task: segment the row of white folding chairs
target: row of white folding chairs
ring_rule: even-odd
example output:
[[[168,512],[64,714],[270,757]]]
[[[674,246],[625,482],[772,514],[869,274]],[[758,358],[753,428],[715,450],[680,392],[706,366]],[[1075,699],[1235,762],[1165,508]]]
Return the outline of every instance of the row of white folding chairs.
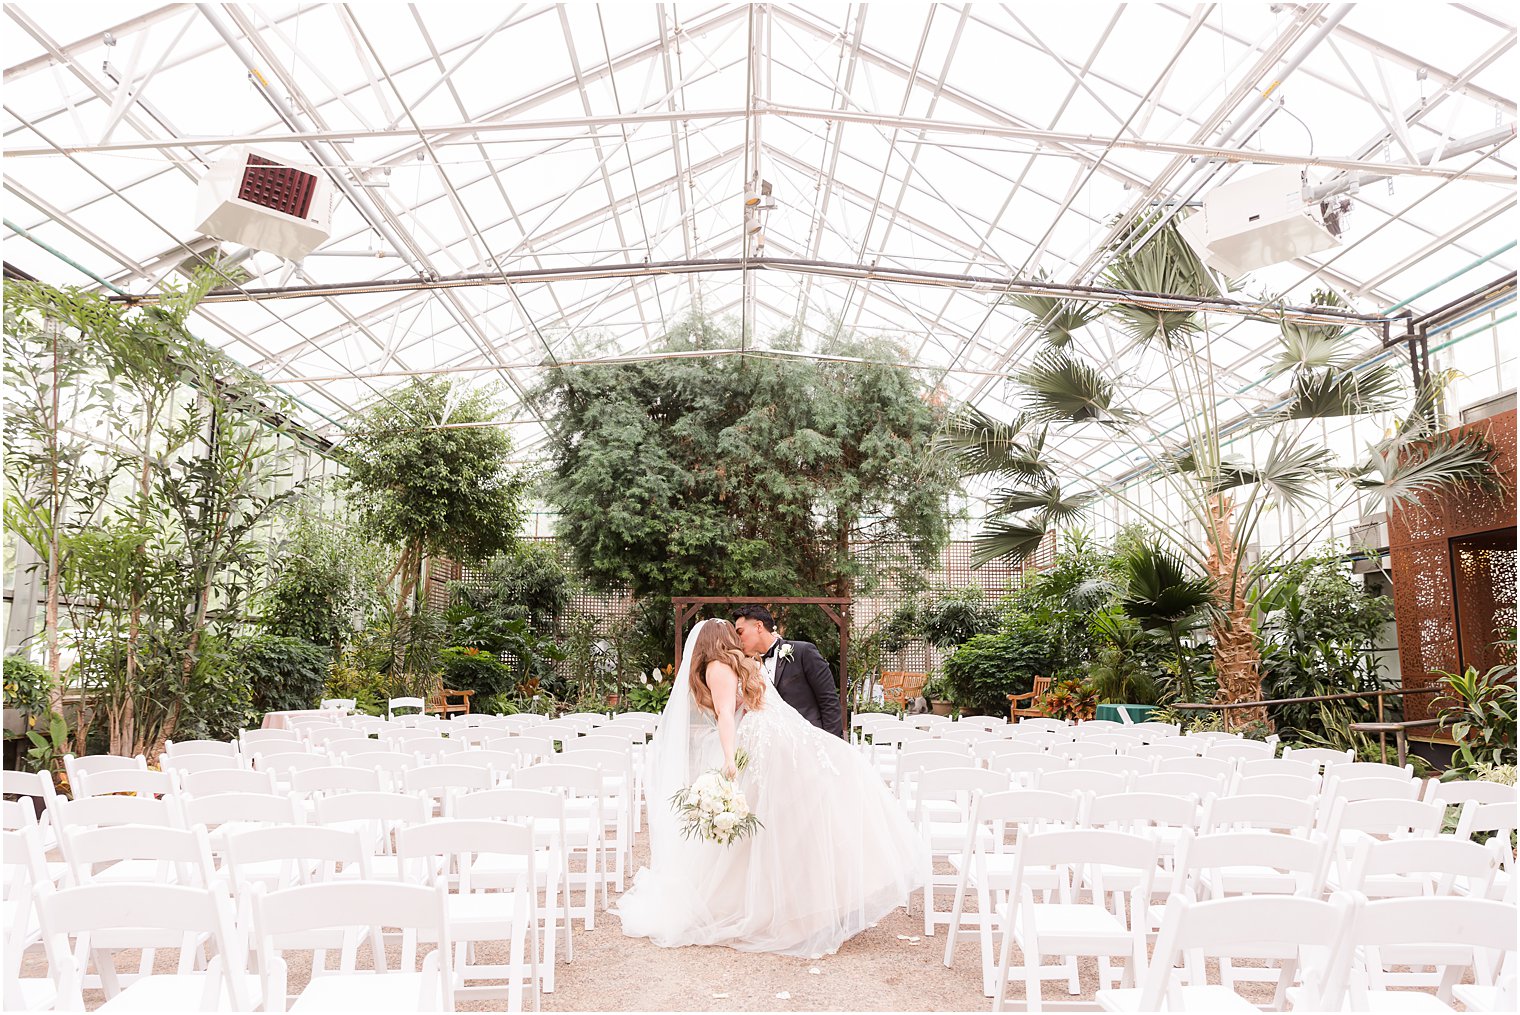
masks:
[[[1362,836],[1376,834],[1435,834],[1442,829],[1447,813],[1447,801],[1418,801],[1405,797],[1343,793],[1335,786],[1325,798],[1222,792],[1220,784],[1164,774],[1138,778],[1127,784],[1058,778],[1068,773],[1056,772],[1029,788],[1021,787],[1010,773],[966,767],[925,769],[916,774],[911,815],[933,854],[947,861],[965,847],[970,830],[969,810],[975,793],[997,793],[1000,799],[1035,809],[1048,804],[1056,808],[1040,820],[1086,822],[1082,800],[1102,801],[1096,821],[1106,825],[1119,813],[1128,813],[1161,840],[1166,857],[1182,830],[1205,832],[1249,828],[1285,831],[1304,837],[1318,834],[1336,845],[1346,857]],[[1505,804],[1465,801],[1458,824],[1458,836],[1466,839],[1479,832],[1495,833],[1506,844],[1515,825],[1514,798]],[[947,884],[926,870],[923,881],[925,932],[930,935],[941,914],[935,907],[934,886]],[[1503,879],[1507,882],[1512,859],[1505,859]]]
[[[299,828],[304,815],[290,798],[279,795],[234,793],[182,801],[144,797],[104,797],[62,802],[58,812],[62,843],[75,882],[98,879],[119,882],[178,880],[182,884],[196,881],[165,867],[165,857],[151,852],[132,853],[132,829],[210,827],[211,852],[236,866],[237,845],[251,829]],[[594,817],[604,809],[602,771],[567,765],[542,765],[518,774],[516,789],[481,790],[454,798],[449,809],[451,817],[490,818],[533,817],[547,837],[566,860],[562,882],[568,888],[571,876],[567,860],[577,850],[583,855],[581,916],[590,928],[594,923],[596,885],[606,905],[603,822]],[[314,817],[319,826],[361,827],[383,875],[394,879],[398,875],[390,840],[399,829],[428,822],[434,808],[425,788],[414,794],[354,791],[317,800]],[[561,802],[555,794],[568,792],[572,798]],[[110,862],[105,871],[95,872],[95,865]],[[553,990],[551,965],[546,989]],[[568,924],[570,903],[567,893],[565,909]]]
[[[1049,834],[1079,832],[1084,824],[1104,834],[1122,834],[1133,843],[1145,843],[1146,864],[1125,872],[1111,853],[1085,867],[1079,854],[1065,853],[1049,861],[1070,867],[1064,895],[1087,884],[1096,907],[1115,902],[1106,916],[1091,908],[1084,915],[1106,923],[1124,917],[1123,901],[1105,899],[1110,893],[1137,890],[1130,910],[1137,914],[1129,931],[1140,938],[1161,919],[1151,903],[1153,895],[1251,892],[1290,893],[1317,899],[1324,889],[1355,888],[1379,895],[1448,893],[1460,878],[1479,898],[1489,891],[1505,850],[1480,846],[1453,836],[1437,836],[1440,815],[1390,815],[1383,801],[1345,806],[1344,826],[1359,826],[1349,859],[1336,851],[1337,836],[1273,834],[1252,807],[1232,816],[1216,812],[1213,819],[1234,817],[1199,834],[1189,825],[1190,807],[1168,816],[1166,801],[1125,796],[1076,800],[1066,794],[1014,791],[979,795],[967,824],[962,851],[949,857],[958,872],[945,959],[951,963],[957,934],[964,925],[976,927],[981,944],[984,988],[991,994],[993,976],[991,915],[999,919],[1006,954],[1010,899],[1020,901],[1016,872],[1024,849]],[[1049,876],[1022,884],[1022,888],[1049,891],[1060,883]],[[968,887],[978,892],[977,913],[967,914],[963,905]],[[1170,848],[1177,856],[1168,886],[1162,864]],[[932,887],[926,885],[926,933],[931,930]],[[1371,833],[1424,837],[1377,842]],[[1101,987],[1112,982],[1105,959],[1100,956]],[[1008,848],[1004,835],[1010,826],[1019,829],[1016,843]],[[1178,822],[1174,836],[1162,835],[1168,817]],[[1060,974],[1075,977],[1075,963],[1061,966]],[[1021,939],[1021,947],[1038,955],[1042,949]]]
[[[513,748],[509,751],[478,748],[457,740],[403,741],[393,744],[370,740],[332,742],[325,747],[254,755],[252,771],[223,766],[230,759],[205,756],[165,757],[166,770],[157,773],[108,755],[97,760],[110,766],[99,772],[76,771],[76,795],[87,796],[129,792],[154,795],[288,792],[308,807],[314,794],[352,789],[403,791],[426,788],[437,796],[440,813],[446,808],[446,793],[504,785],[524,765],[569,756],[605,769],[613,792],[615,865],[609,875],[622,892],[633,856],[633,838],[641,824],[642,764],[627,736],[605,735],[565,738],[563,755],[556,752],[553,742],[527,736],[511,738],[501,745]]]
[[[40,877],[32,890],[34,922],[18,932],[7,927],[5,987],[7,1010],[82,1009],[88,961],[108,999],[101,1009],[284,1011],[290,1006],[286,951],[312,951],[312,977],[296,997],[295,1009],[454,1010],[456,999],[506,995],[510,1011],[522,1011],[525,991],[539,1010],[540,989],[550,989],[541,972],[537,865],[542,857],[531,827],[499,821],[450,820],[403,829],[397,843],[413,884],[359,877],[300,885],[283,879],[269,892],[263,879],[249,882],[235,903],[225,881],[175,885],[148,882],[88,883],[57,889]],[[337,867],[368,873],[358,834],[330,828],[269,829],[288,841],[280,858],[293,868]],[[118,838],[155,841],[160,851],[186,857],[187,866],[207,850],[204,829],[118,828]],[[37,943],[46,949],[48,977],[20,977],[20,954]],[[471,962],[473,947],[486,941],[506,944],[508,962],[487,965]],[[141,950],[140,970],[124,987],[114,965],[120,950]],[[152,955],[164,948],[179,948],[178,970],[171,976],[154,975]],[[387,964],[383,928],[400,929],[401,973]],[[371,942],[371,967],[379,976],[357,970],[357,940]],[[26,847],[27,832],[6,833],[7,856]],[[417,968],[418,941],[436,941],[436,949]],[[244,958],[252,951],[258,958],[258,975],[249,974]],[[341,955],[337,968],[327,968],[327,952]],[[460,892],[447,890],[452,876]],[[206,944],[215,956],[204,962]]]

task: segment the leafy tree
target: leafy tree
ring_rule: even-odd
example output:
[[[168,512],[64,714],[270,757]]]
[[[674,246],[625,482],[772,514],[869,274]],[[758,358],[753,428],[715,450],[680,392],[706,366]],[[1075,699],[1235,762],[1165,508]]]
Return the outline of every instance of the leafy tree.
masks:
[[[270,582],[256,598],[261,621],[271,634],[298,638],[331,648],[336,656],[364,629],[380,604],[378,582],[386,565],[380,561],[380,548],[339,519],[326,517],[311,510],[299,514],[284,540],[270,552]]]
[[[342,451],[348,470],[343,483],[363,524],[374,537],[401,550],[386,586],[396,582],[392,611],[398,629],[421,600],[425,561],[439,556],[469,563],[513,547],[523,516],[524,477],[510,468],[511,437],[497,425],[501,410],[489,392],[467,392],[443,378],[418,379],[378,401],[363,414]]]
[[[852,551],[862,543],[902,543],[909,551],[905,566],[929,565],[949,537],[945,501],[955,482],[945,465],[927,454],[943,416],[929,392],[911,371],[891,364],[904,354],[886,343],[845,338],[823,349],[850,361],[824,362],[795,357],[681,357],[611,365],[560,367],[550,371],[542,395],[554,408],[548,423],[552,467],[545,493],[559,513],[559,536],[573,548],[577,567],[596,587],[629,589],[643,599],[702,594],[847,595],[874,585],[884,574]],[[737,344],[719,325],[694,317],[665,337],[658,350],[683,355]],[[791,630],[818,624],[799,615]],[[664,618],[669,604],[650,603]]]

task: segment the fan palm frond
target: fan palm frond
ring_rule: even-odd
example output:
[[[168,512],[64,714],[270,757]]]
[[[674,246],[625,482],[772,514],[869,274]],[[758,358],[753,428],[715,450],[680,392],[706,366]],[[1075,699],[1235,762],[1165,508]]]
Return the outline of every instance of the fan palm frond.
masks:
[[[1351,481],[1357,488],[1374,493],[1390,508],[1398,504],[1422,505],[1425,496],[1452,492],[1467,487],[1490,490],[1498,486],[1496,466],[1497,452],[1491,443],[1479,433],[1470,431],[1460,434],[1446,432],[1412,438],[1396,434],[1372,447],[1367,458],[1351,471]]]
[[[1319,493],[1319,485],[1328,476],[1333,474],[1335,457],[1327,448],[1315,446],[1297,446],[1280,435],[1269,448],[1265,462],[1256,470],[1254,479],[1273,500],[1282,505],[1299,508]]]
[[[1386,361],[1366,370],[1358,371],[1329,368],[1295,373],[1286,415],[1290,419],[1318,419],[1357,415],[1391,409],[1402,388],[1398,370],[1392,362]]]
[[[1006,561],[1012,563],[1020,563],[1036,550],[1046,534],[1046,530],[1042,527],[1015,519],[1000,521],[989,521],[981,532],[974,538],[972,550],[972,568],[977,569],[992,561]]]
[[[1093,491],[1064,495],[1059,483],[1053,483],[1047,487],[1039,489],[1017,488],[1007,488],[996,491],[991,510],[998,515],[1024,511],[1036,511],[1035,520],[1046,527],[1071,521],[1082,515],[1097,495]]]
[[[1006,297],[1005,302],[1031,314],[1041,326],[1044,336],[1051,347],[1064,347],[1071,342],[1073,332],[1086,326],[1102,314],[1103,308],[1101,303],[1061,299],[1056,297],[1033,294],[1015,294]],[[1037,278],[1041,281],[1048,281],[1048,276],[1042,272]]]
[[[1196,253],[1179,234],[1174,220],[1161,228],[1138,249],[1121,253],[1113,259],[1103,273],[1103,284],[1119,289],[1168,295],[1218,296],[1220,291],[1213,278]],[[1145,306],[1143,300],[1114,302],[1110,312],[1120,320],[1122,330],[1143,343],[1157,342],[1169,350],[1203,329],[1202,316],[1195,312]],[[1137,231],[1147,231],[1150,223],[1143,218],[1132,227]]]
[[[1214,606],[1215,598],[1210,578],[1190,568],[1182,558],[1152,543],[1140,542],[1129,549],[1122,558],[1125,582],[1120,601],[1125,614],[1146,628],[1153,629],[1174,627],[1195,619],[1202,620]]]
[[[1006,424],[974,406],[966,406],[953,416],[936,445],[938,452],[952,459],[961,475],[997,475],[1018,477],[1032,481],[1048,479],[1052,470],[1041,458],[1045,437],[1044,429],[1026,434],[1029,418],[1021,414]]]
[[[1115,387],[1093,364],[1072,356],[1067,351],[1051,349],[1040,354],[1031,366],[1018,376],[1018,381],[1027,388],[1029,417],[1044,422],[1118,422],[1128,417],[1115,407]]]
[[[1343,329],[1339,327],[1304,324],[1283,319],[1280,323],[1279,348],[1267,367],[1268,376],[1274,376],[1291,370],[1295,372],[1344,369],[1349,363],[1351,353],[1347,346]]]

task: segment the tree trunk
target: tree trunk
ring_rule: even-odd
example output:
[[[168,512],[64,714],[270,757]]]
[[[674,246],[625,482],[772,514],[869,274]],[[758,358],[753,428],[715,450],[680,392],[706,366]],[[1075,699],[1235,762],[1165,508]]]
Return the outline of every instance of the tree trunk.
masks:
[[[1224,703],[1260,700],[1262,692],[1259,651],[1255,638],[1250,607],[1246,599],[1246,584],[1236,572],[1240,548],[1231,522],[1235,504],[1228,495],[1215,495],[1208,499],[1212,530],[1209,534],[1208,572],[1214,583],[1221,612],[1211,625],[1214,656],[1219,689],[1218,700]],[[1224,710],[1226,729],[1235,728],[1254,721],[1269,722],[1265,707]]]

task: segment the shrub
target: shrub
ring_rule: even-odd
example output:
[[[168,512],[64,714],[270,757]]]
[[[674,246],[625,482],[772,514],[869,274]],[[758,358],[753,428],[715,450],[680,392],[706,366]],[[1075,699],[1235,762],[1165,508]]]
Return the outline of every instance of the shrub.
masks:
[[[440,655],[443,685],[449,689],[474,691],[481,698],[491,697],[512,689],[513,682],[511,669],[496,657],[477,648],[456,646],[443,649]]]
[[[253,709],[262,712],[314,708],[319,704],[328,673],[330,654],[327,647],[293,637],[264,636],[240,641],[235,647],[232,669],[251,691]]]
[[[974,636],[943,663],[943,681],[951,700],[970,714],[1006,715],[1008,711],[1008,695],[1030,691],[1035,676],[1051,672],[1055,649],[1049,634],[1033,626],[1017,625],[998,633]]]
[[[49,675],[47,669],[22,655],[7,655],[3,661],[4,701],[6,707],[17,709],[29,726],[44,721],[49,709]]]
[[[1439,718],[1442,729],[1449,729],[1458,746],[1452,766],[1470,771],[1483,763],[1491,767],[1516,764],[1517,699],[1513,665],[1503,664],[1482,673],[1470,666],[1461,674],[1438,671],[1443,692],[1433,703],[1441,708]]]
[[[1094,718],[1098,701],[1098,692],[1090,681],[1070,678],[1055,683],[1045,695],[1041,704],[1044,710],[1051,718],[1069,721],[1084,721]]]

